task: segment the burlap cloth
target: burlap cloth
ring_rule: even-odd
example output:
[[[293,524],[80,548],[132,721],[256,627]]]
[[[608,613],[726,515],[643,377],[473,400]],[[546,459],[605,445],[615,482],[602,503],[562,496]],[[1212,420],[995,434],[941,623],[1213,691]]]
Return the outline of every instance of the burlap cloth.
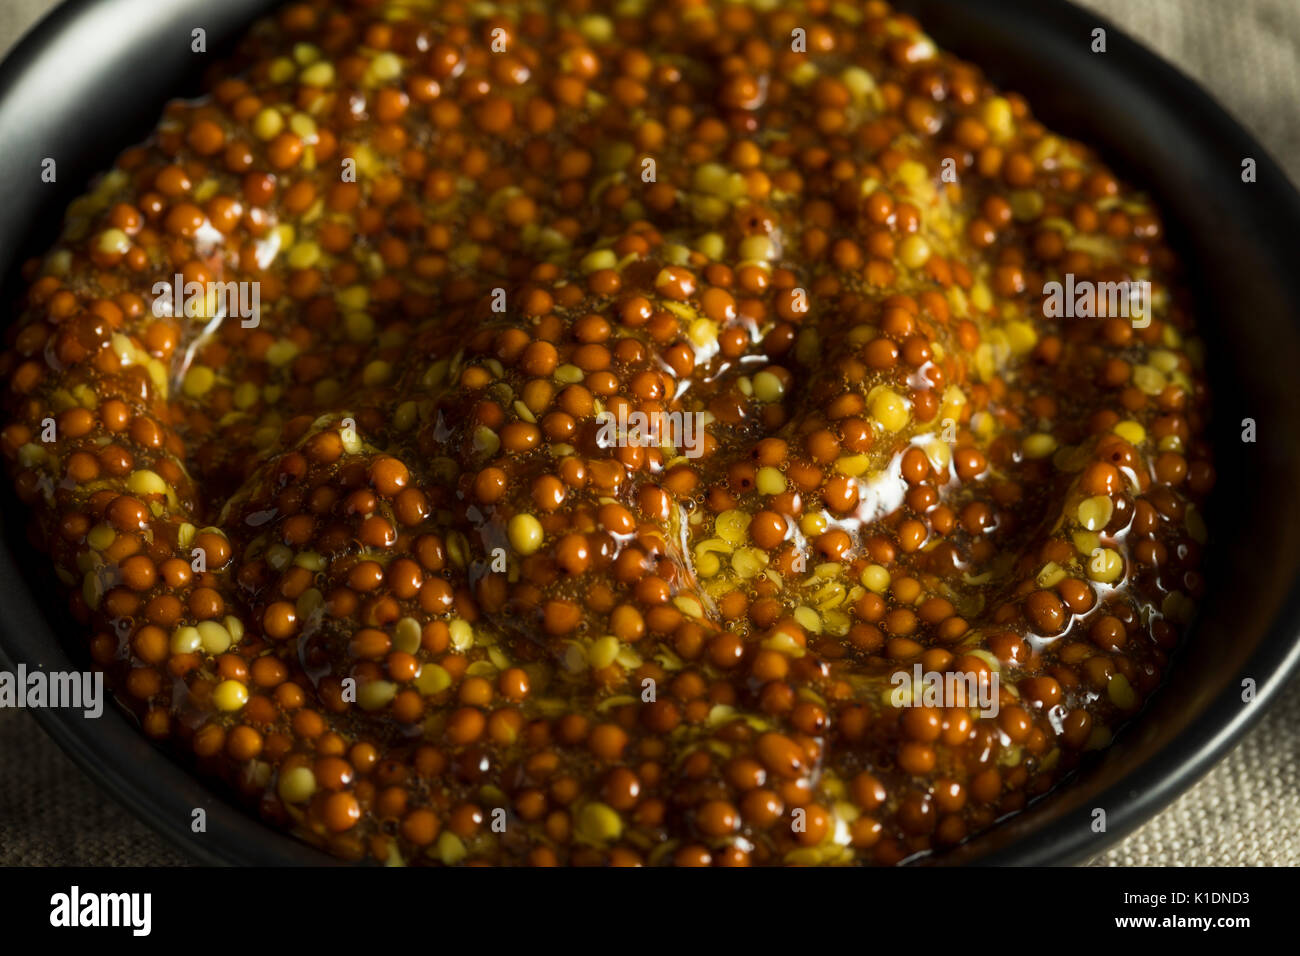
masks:
[[[1080,0],[1177,65],[1212,92],[1260,140],[1296,182],[1300,182],[1300,127],[1294,120],[1300,98],[1300,4],[1293,0]],[[1202,781],[1145,826],[1094,861],[1094,865],[1300,865],[1300,681],[1296,681],[1258,727]],[[98,790],[24,712],[0,711],[0,865],[150,865],[186,863],[186,858]],[[0,0],[0,50],[6,50],[52,2],[48,0]]]

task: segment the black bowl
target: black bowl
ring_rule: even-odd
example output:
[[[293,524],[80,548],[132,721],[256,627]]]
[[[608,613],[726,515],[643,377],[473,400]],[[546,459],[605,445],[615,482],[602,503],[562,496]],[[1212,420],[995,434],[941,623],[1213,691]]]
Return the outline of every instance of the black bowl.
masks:
[[[1048,0],[901,0],[940,45],[980,65],[999,85],[1026,93],[1038,117],[1055,129],[1095,144],[1120,174],[1154,194],[1188,269],[1208,350],[1219,483],[1208,510],[1207,596],[1163,688],[1127,729],[1056,792],[936,861],[1005,864],[1074,863],[1090,857],[1149,817],[1204,774],[1259,717],[1300,661],[1300,504],[1293,492],[1300,484],[1300,402],[1292,385],[1300,372],[1300,280],[1291,261],[1292,238],[1300,229],[1300,197],[1265,151],[1192,82],[1095,15]],[[0,209],[0,269],[9,273],[2,301],[13,302],[15,265],[51,242],[61,209],[116,153],[148,132],[168,97],[194,91],[196,75],[251,18],[274,4],[264,0],[152,0],[71,0],[49,15],[0,66],[0,180],[13,187]],[[202,862],[241,864],[323,863],[324,854],[269,829],[146,741],[123,714],[112,708],[94,722],[67,711],[36,711],[42,726],[99,784]],[[22,535],[24,517],[8,498],[0,547],[0,662],[67,670],[86,666],[82,637],[62,614],[63,603]],[[43,158],[57,158],[58,184],[39,181]],[[198,806],[207,810],[207,833],[190,833],[191,812]],[[191,30],[206,29],[209,54],[191,53]],[[1092,30],[1107,32],[1107,53],[1091,53]],[[1245,417],[1257,424],[1258,442],[1241,442]],[[1255,159],[1257,182],[1242,182],[1242,161]],[[1107,811],[1106,832],[1092,831],[1095,807]],[[1243,701],[1245,681],[1253,682],[1253,698]]]

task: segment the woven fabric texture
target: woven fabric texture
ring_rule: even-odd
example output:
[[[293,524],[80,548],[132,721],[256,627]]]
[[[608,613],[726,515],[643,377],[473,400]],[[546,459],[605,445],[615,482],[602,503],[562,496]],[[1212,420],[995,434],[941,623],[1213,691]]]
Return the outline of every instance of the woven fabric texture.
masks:
[[[1300,101],[1300,2],[1281,0],[1079,0],[1082,6],[1093,10],[1169,60],[1213,93],[1263,144],[1294,180],[1300,183],[1300,126],[1294,122],[1294,104]],[[1209,775],[1151,821],[1092,862],[1102,866],[1300,865],[1300,683],[1297,679],[1261,723]],[[96,788],[24,712],[0,711],[0,865],[178,865],[188,860]],[[3,0],[0,4],[0,52],[8,50],[26,28],[54,4],[49,0]]]

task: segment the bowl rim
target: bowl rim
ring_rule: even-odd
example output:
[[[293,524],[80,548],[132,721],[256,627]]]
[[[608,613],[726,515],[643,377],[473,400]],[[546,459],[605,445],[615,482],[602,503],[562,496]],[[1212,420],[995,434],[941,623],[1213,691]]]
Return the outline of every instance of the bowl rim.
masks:
[[[1092,859],[1152,818],[1208,773],[1262,718],[1300,668],[1300,581],[1297,577],[1275,613],[1266,632],[1238,672],[1186,727],[1147,759],[1134,765],[1112,784],[1096,793],[1091,803],[1107,807],[1106,831],[1099,835],[1090,829],[1086,815],[1071,813],[1050,820],[1011,843],[985,851],[968,861],[980,866],[1077,864]],[[1143,97],[1185,127],[1198,129],[1196,139],[1217,156],[1229,157],[1235,169],[1243,156],[1256,159],[1257,183],[1266,185],[1250,194],[1249,210],[1240,217],[1276,239],[1271,246],[1274,269],[1282,276],[1294,271],[1282,254],[1293,233],[1284,224],[1300,224],[1300,192],[1268,151],[1202,86],[1104,16],[1062,0],[892,0],[897,8],[942,7],[974,11],[983,23],[1025,23],[1035,36],[1060,43],[1062,37],[1086,38],[1098,27],[1106,30],[1107,51],[1098,67],[1142,89]],[[1240,683],[1245,676],[1256,681],[1253,703],[1243,707]],[[992,76],[997,70],[960,51],[959,40],[948,46]],[[1144,720],[1141,712],[1126,722],[1120,733],[1131,733]],[[1001,823],[975,837],[971,843],[999,830]],[[1068,779],[1042,799],[1073,785]]]
[[[149,741],[111,696],[98,719],[89,722],[74,710],[35,708],[28,712],[69,758],[102,790],[194,863],[215,866],[338,866],[347,864],[312,845],[275,829],[233,798],[217,780],[197,776],[163,748]],[[0,128],[14,121],[6,112],[18,100],[23,82],[57,61],[63,47],[72,47],[90,19],[132,22],[120,12],[134,3],[136,13],[175,29],[185,11],[182,5],[170,10],[154,9],[154,0],[62,0],[29,28],[0,61]],[[13,671],[19,663],[54,670],[75,670],[89,663],[70,656],[49,615],[38,608],[21,570],[24,552],[15,553],[9,544],[25,515],[22,505],[17,513],[0,512],[0,668]],[[246,26],[281,0],[223,0],[223,11],[203,11],[202,24],[210,28],[232,18]],[[0,250],[0,287],[22,259],[32,217],[12,230],[8,210],[2,210],[6,221],[0,224],[0,246],[12,238],[12,255]],[[197,807],[206,810],[206,830],[197,836],[191,829],[191,811]],[[130,43],[141,45],[140,33],[153,26],[134,21]],[[7,487],[0,498],[7,506],[16,500]],[[189,35],[190,16],[185,22],[185,36]],[[221,38],[209,38],[219,47]]]
[[[116,706],[110,704],[92,732],[80,717],[61,710],[37,709],[32,713],[43,729],[94,782],[189,857],[208,865],[334,865],[340,862],[313,846],[273,829],[147,740]],[[1099,837],[1068,814],[1048,821],[1019,838],[965,861],[979,865],[1040,865],[1076,863],[1097,855],[1161,810],[1208,772],[1259,720],[1300,665],[1300,582],[1295,583],[1242,670],[1258,680],[1254,704],[1245,708],[1231,681],[1179,734],[1096,796],[1110,807],[1107,832]],[[1130,81],[1140,77],[1147,98],[1164,112],[1195,112],[1200,138],[1222,153],[1256,158],[1259,182],[1268,183],[1247,215],[1275,236],[1286,237],[1285,223],[1300,223],[1300,195],[1265,148],[1219,105],[1213,96],[1162,57],[1138,43],[1104,17],[1060,0],[964,0],[964,9],[980,19],[1019,21],[1035,34],[1086,36],[1093,27],[1105,27],[1110,53],[1097,69],[1118,71]],[[0,615],[0,664],[7,669],[49,658],[56,665],[72,663],[17,571],[23,558],[0,540],[0,594],[7,611]],[[26,73],[48,60],[90,11],[122,4],[127,0],[64,0],[28,30],[0,63],[0,116]],[[179,810],[208,804],[208,838],[194,840]],[[909,12],[928,5],[928,0],[895,0],[896,8]],[[966,52],[961,54],[990,74],[997,72]],[[12,268],[13,261],[0,263],[0,274]],[[1278,264],[1285,244],[1275,244]],[[262,2],[262,14],[274,4]]]

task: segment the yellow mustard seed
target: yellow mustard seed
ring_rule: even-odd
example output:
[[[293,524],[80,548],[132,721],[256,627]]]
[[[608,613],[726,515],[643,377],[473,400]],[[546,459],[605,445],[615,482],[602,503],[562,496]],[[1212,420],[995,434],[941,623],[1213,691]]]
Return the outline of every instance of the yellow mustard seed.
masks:
[[[507,532],[510,543],[517,552],[523,555],[531,555],[541,547],[544,536],[544,531],[540,522],[535,516],[525,513],[513,515],[508,523]]]
[[[247,703],[249,695],[247,687],[239,681],[231,679],[220,682],[214,689],[212,693],[212,699],[215,706],[220,710],[230,712],[239,710]]]
[[[295,766],[281,772],[277,785],[277,791],[282,800],[290,804],[296,804],[305,803],[316,791],[317,787],[315,777],[311,769],[305,766]]]

